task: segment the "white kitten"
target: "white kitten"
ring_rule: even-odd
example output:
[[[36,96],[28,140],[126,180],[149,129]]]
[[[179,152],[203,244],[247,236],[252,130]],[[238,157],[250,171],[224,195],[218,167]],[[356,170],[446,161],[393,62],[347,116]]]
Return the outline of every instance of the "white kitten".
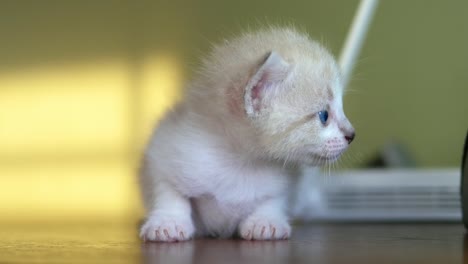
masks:
[[[290,178],[295,174],[294,165],[305,164],[316,166],[336,160],[347,147],[354,137],[354,130],[344,114],[342,107],[342,89],[338,67],[332,55],[323,47],[297,31],[287,28],[271,28],[260,32],[248,33],[214,48],[211,54],[204,62],[201,71],[182,102],[162,120],[151,139],[145,155],[141,173],[141,187],[148,214],[140,234],[143,239],[155,241],[178,241],[190,239],[195,235],[204,236],[230,237],[237,232],[243,239],[285,239],[291,235],[286,208]]]

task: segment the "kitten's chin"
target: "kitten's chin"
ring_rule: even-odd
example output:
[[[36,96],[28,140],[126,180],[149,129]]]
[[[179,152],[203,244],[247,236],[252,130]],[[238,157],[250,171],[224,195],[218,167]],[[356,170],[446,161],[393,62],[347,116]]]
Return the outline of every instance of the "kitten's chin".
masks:
[[[331,155],[326,155],[310,154],[305,157],[305,159],[306,159],[304,163],[307,165],[318,166],[320,166],[336,162],[340,157],[341,155],[341,153],[337,153],[339,154]]]
[[[304,152],[300,154],[298,152],[294,155],[288,155],[288,156],[284,158],[283,164],[298,165],[317,166],[321,166],[333,163],[337,161],[341,156],[343,152],[340,152],[332,154],[324,155],[326,154],[309,153],[311,152],[305,153]]]

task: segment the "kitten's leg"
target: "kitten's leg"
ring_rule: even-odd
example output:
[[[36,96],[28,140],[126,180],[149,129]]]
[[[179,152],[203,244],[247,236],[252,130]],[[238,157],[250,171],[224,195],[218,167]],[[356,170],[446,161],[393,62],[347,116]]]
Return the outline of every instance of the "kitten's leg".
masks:
[[[286,199],[282,197],[280,198],[276,198],[270,199],[262,203],[253,213],[240,223],[239,228],[239,233],[242,238],[248,240],[267,240],[286,239],[290,237],[291,229],[285,211]]]
[[[155,199],[153,209],[148,214],[147,219],[141,228],[140,232],[140,236],[143,240],[171,242],[189,240],[193,235],[195,230],[191,216],[191,207],[189,199],[185,197],[174,189],[171,185],[161,181],[157,186],[155,192]]]

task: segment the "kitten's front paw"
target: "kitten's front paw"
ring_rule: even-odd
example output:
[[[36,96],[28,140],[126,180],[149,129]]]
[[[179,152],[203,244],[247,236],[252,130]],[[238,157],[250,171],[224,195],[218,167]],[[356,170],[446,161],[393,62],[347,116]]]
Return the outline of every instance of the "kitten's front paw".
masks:
[[[163,216],[154,216],[147,219],[145,223],[141,228],[140,232],[140,236],[143,240],[148,241],[168,242],[172,242],[183,241],[191,239],[193,235],[195,230],[191,219],[180,219],[175,217]]]
[[[258,217],[251,217],[241,222],[239,229],[240,236],[244,239],[249,240],[270,240],[289,239],[291,231],[291,227],[286,220],[271,219]]]

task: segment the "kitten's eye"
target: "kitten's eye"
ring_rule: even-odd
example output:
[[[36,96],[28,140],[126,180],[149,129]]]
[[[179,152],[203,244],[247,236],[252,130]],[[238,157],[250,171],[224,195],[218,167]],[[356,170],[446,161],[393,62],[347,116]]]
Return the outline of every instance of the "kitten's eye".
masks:
[[[326,110],[322,110],[324,111],[319,111],[318,114],[319,118],[323,125],[325,125],[328,119],[328,111]]]

